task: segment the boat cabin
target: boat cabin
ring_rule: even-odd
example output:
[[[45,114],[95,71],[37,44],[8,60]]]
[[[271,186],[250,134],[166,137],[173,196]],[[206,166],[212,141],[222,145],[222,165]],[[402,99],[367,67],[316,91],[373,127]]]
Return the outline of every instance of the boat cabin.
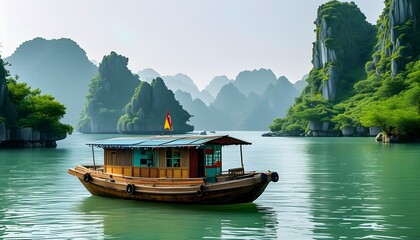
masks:
[[[251,143],[231,137],[227,135],[208,135],[204,136],[190,135],[183,135],[181,136],[153,136],[116,138],[98,141],[86,144],[92,147],[92,151],[94,154],[93,147],[99,147],[104,149],[104,162],[103,171],[106,173],[134,177],[159,178],[206,178],[206,182],[215,182],[217,177],[222,175],[222,146],[231,145],[240,145],[241,149],[241,168],[230,169],[230,176],[243,174],[242,149],[242,145],[249,145]]]

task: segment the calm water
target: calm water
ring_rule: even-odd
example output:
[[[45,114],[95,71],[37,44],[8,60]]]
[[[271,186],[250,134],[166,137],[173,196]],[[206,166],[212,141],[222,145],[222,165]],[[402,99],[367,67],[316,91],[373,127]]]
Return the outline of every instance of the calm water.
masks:
[[[75,134],[60,142],[57,149],[0,149],[0,239],[250,239],[420,239],[420,144],[397,144],[385,145],[375,143],[372,138],[262,138],[260,132],[230,132],[232,136],[251,141],[253,145],[244,147],[245,169],[258,171],[277,170],[280,176],[279,182],[270,184],[261,197],[251,204],[231,206],[200,206],[148,203],[109,199],[91,196],[77,179],[67,173],[67,169],[79,163],[91,163],[91,149],[84,144],[93,140],[107,138],[111,135],[87,135]],[[239,147],[224,147],[224,168],[240,166]],[[96,149],[95,154],[99,163],[102,158],[101,149]]]

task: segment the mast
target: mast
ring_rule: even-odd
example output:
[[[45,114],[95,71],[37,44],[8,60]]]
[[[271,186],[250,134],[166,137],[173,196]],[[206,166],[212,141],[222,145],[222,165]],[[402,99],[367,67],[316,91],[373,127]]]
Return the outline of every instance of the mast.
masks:
[[[91,144],[92,148],[92,152],[93,160],[94,170],[96,170],[95,157],[94,150],[94,146],[92,145]]]
[[[241,167],[244,168],[243,160],[242,147],[242,143],[240,146],[240,155],[241,163]]]

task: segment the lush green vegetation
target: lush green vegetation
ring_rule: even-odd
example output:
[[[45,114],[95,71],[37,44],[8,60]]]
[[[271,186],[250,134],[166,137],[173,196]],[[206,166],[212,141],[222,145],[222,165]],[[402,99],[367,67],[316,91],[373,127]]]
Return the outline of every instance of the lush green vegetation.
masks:
[[[186,132],[193,131],[193,127],[187,124],[191,116],[187,111],[185,111],[176,99],[172,91],[168,89],[161,78],[155,78],[151,84],[142,81],[137,88],[134,95],[124,109],[126,113],[118,120],[118,131],[123,133],[138,132],[164,132],[163,128],[165,120],[166,112],[170,112],[173,122],[173,130],[176,132]]]
[[[72,133],[73,129],[70,125],[60,123],[60,119],[64,116],[66,110],[65,106],[57,101],[51,95],[43,95],[39,89],[32,90],[26,83],[17,81],[18,77],[15,79],[9,76],[7,71],[4,67],[5,63],[0,59],[0,76],[2,84],[6,83],[8,91],[4,91],[9,96],[0,96],[3,98],[1,102],[5,105],[6,99],[13,105],[2,111],[0,111],[0,121],[7,123],[8,128],[19,127],[28,127],[41,132],[46,133],[50,136],[61,136]],[[11,116],[6,116],[8,112],[12,112],[10,108],[13,108],[13,112],[17,111],[17,119],[13,119],[13,121],[6,121]]]
[[[420,82],[420,28],[414,24],[413,19],[409,19],[405,22],[396,26],[391,26],[390,17],[390,9],[391,1],[387,0],[385,10],[378,21],[377,44],[370,47],[374,51],[372,55],[373,60],[369,62],[366,58],[352,59],[346,56],[353,56],[350,52],[342,51],[343,55],[339,57],[337,62],[332,62],[320,69],[313,69],[308,79],[308,85],[302,94],[296,101],[293,107],[289,109],[288,114],[285,119],[276,119],[269,129],[285,134],[297,135],[306,132],[309,121],[330,122],[330,131],[336,131],[347,126],[362,126],[367,127],[380,126],[385,134],[394,136],[403,141],[412,141],[420,138]],[[344,49],[352,45],[352,41],[360,41],[356,39],[350,39],[354,32],[346,38],[342,38],[341,32],[350,31],[343,23],[357,15],[342,15],[344,6],[350,10],[354,4],[340,3],[332,1],[320,6],[319,15],[327,19],[327,23],[332,24],[331,29],[332,36],[328,41],[328,45],[336,49]],[[338,91],[346,92],[336,99],[330,100],[323,99],[320,94],[320,89],[322,82],[328,79],[328,68],[332,65],[336,66],[341,64],[340,82],[346,82],[338,87]],[[420,4],[413,4],[416,18],[420,20]],[[363,49],[359,52],[368,53],[369,42],[362,42]],[[355,64],[343,64],[349,61]],[[390,39],[394,36],[394,44]],[[359,38],[360,34],[354,34]]]
[[[104,56],[99,68],[97,75],[90,81],[88,93],[86,99],[86,106],[81,115],[81,117],[77,128],[81,132],[117,132],[116,128],[118,120],[123,114],[123,109],[133,95],[136,88],[140,82],[137,76],[133,75],[127,67],[128,62],[128,58],[117,54],[111,51],[110,55]]]
[[[90,81],[88,94],[86,98],[86,106],[82,113],[78,128],[79,132],[121,132],[125,133],[152,132],[164,131],[163,127],[166,112],[168,111],[172,114],[174,131],[181,132],[193,131],[193,127],[186,123],[192,115],[185,111],[175,99],[173,92],[168,89],[161,78],[153,80],[151,84],[139,80],[137,75],[131,73],[127,67],[128,59],[111,51],[111,54],[104,57],[99,67],[98,74]]]
[[[19,83],[13,78],[9,77],[7,80],[10,98],[18,113],[18,118],[16,125],[20,127],[29,127],[42,132],[50,134],[53,136],[57,135],[59,136],[72,133],[73,129],[70,125],[61,123],[60,120],[64,115],[66,109],[64,105],[55,100],[53,96],[41,94],[39,89],[32,90],[26,83]]]

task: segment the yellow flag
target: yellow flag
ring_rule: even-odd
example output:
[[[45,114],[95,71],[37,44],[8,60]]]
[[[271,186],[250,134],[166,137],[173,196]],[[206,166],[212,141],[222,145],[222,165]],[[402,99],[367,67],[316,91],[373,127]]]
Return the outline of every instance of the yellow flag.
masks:
[[[164,129],[167,129],[171,131],[172,129],[172,122],[171,117],[168,111],[166,114],[166,118],[164,126]]]

